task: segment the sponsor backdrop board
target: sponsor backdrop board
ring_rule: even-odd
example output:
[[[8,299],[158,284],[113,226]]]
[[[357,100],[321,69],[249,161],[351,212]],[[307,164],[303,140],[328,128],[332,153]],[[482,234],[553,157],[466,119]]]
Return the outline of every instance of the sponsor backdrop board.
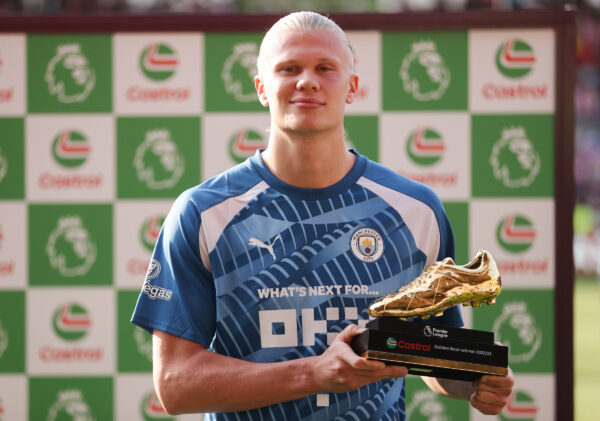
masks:
[[[152,345],[150,335],[129,322],[162,223],[178,193],[241,162],[268,144],[269,115],[255,96],[253,79],[262,32],[276,17],[170,16],[147,20],[92,18],[85,25],[63,18],[42,23],[25,19],[0,20],[0,87],[0,420],[67,420],[76,408],[84,419],[108,420],[201,419],[200,415],[169,417],[163,410],[152,387]],[[457,264],[464,264],[482,247],[497,257],[505,288],[496,305],[463,312],[467,327],[496,331],[497,339],[510,346],[510,363],[518,381],[509,406],[497,419],[559,420],[572,418],[571,346],[570,253],[572,122],[571,59],[574,28],[572,13],[534,13],[484,14],[473,28],[451,15],[426,15],[418,24],[402,15],[336,19],[347,30],[356,53],[355,66],[361,78],[355,103],[347,107],[345,127],[348,146],[406,176],[430,185],[442,198],[455,232]],[[483,420],[464,403],[432,395],[419,378],[412,377],[407,380],[407,413],[411,421],[436,419]]]

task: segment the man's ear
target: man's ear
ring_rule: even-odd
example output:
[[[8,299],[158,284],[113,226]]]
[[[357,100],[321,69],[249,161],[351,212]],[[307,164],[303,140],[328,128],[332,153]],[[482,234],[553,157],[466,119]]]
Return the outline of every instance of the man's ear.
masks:
[[[347,104],[351,104],[354,100],[355,95],[358,89],[358,82],[359,80],[358,75],[354,74],[350,74],[349,86],[349,90],[346,98],[346,102]]]
[[[264,84],[260,75],[256,75],[254,78],[255,86],[258,96],[259,100],[264,107],[268,107],[268,102],[266,94],[264,88]]]

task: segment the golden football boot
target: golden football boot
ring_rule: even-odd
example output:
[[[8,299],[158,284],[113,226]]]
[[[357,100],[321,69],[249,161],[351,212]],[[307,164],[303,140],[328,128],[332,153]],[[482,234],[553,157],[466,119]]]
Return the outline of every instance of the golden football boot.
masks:
[[[491,254],[484,250],[480,250],[471,262],[463,266],[456,266],[451,258],[447,258],[440,262],[436,262],[428,268],[417,278],[407,285],[394,292],[381,297],[372,303],[369,307],[369,315],[377,317],[397,317],[403,319],[414,317],[428,318],[432,315],[441,316],[445,310],[457,304],[470,305],[477,308],[484,302],[491,304],[495,303],[495,298],[501,291],[501,278],[495,262]]]

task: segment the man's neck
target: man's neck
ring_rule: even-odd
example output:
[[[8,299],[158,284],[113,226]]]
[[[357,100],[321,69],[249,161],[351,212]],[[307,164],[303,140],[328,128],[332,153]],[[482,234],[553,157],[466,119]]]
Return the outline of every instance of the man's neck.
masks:
[[[339,133],[313,133],[305,135],[271,132],[268,148],[261,154],[266,165],[276,177],[290,185],[303,188],[322,188],[330,186],[341,180],[351,169],[357,157],[347,150],[345,144],[343,130]]]

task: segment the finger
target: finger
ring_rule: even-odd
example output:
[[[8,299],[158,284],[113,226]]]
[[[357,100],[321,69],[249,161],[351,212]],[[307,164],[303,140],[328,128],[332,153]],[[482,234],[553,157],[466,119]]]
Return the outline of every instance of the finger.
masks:
[[[353,337],[365,331],[366,329],[354,324],[350,324],[341,332],[337,335],[336,339],[346,343],[349,345]]]
[[[479,391],[492,393],[505,397],[509,396],[512,392],[512,388],[508,387],[509,388],[490,386],[485,384],[481,384],[475,391]]]
[[[390,365],[385,368],[387,369],[386,378],[390,378],[405,377],[408,375],[408,368],[404,366]]]
[[[479,410],[481,412],[486,415],[497,415],[501,412],[503,407],[482,402],[474,398],[471,399],[471,404],[474,408]]]
[[[479,390],[471,396],[478,402],[490,405],[497,406],[501,408],[507,404],[508,400],[508,395],[501,395],[496,393],[483,390]]]
[[[367,371],[379,371],[385,369],[386,366],[384,362],[375,360],[370,360],[366,358],[355,355],[346,355],[342,356],[342,360],[352,368],[356,370]]]
[[[407,375],[408,371],[406,367],[397,365],[389,365],[381,361],[375,360],[371,360],[358,356],[352,352],[351,355],[345,354],[342,356],[342,360],[352,368],[356,370],[364,372],[363,375],[386,378],[403,377]]]
[[[514,379],[509,376],[502,376],[484,375],[479,379],[480,383],[491,387],[508,388],[512,388],[514,385]]]
[[[358,370],[353,372],[353,375],[364,379],[366,378],[371,379],[370,382],[401,377],[405,377],[408,373],[407,367],[401,366],[395,366],[389,365],[384,368],[380,370],[366,370],[360,371]]]

